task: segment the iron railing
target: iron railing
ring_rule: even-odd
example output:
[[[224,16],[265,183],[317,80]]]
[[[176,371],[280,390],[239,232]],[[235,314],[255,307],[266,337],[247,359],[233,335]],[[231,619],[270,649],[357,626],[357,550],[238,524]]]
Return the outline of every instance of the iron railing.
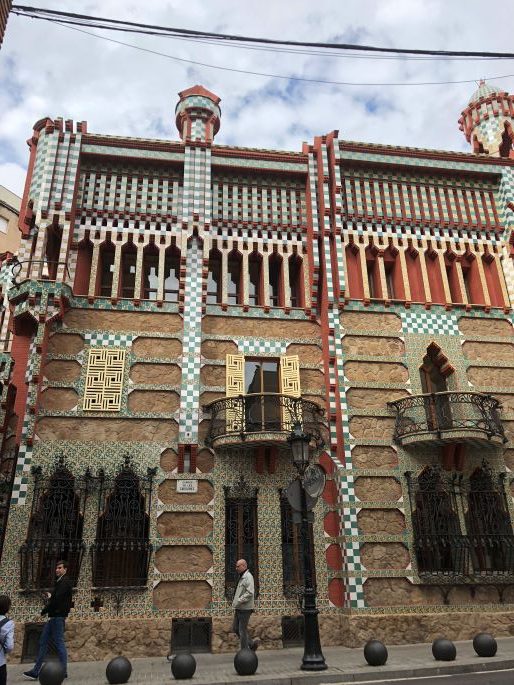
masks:
[[[311,435],[313,440],[319,448],[325,443],[325,436],[324,410],[314,402],[303,399],[275,393],[258,393],[221,398],[207,405],[203,408],[211,413],[211,418],[209,431],[206,442],[211,445],[215,439],[224,436],[240,436],[241,442],[245,440],[248,434],[257,433],[282,433],[289,435],[294,425],[300,423],[304,432]]]
[[[409,396],[388,403],[396,412],[396,421],[393,439],[398,442],[411,437],[435,433],[439,439],[446,433],[456,431],[484,433],[488,440],[494,439],[507,442],[500,416],[501,408],[500,402],[491,395],[473,392],[442,392]]]

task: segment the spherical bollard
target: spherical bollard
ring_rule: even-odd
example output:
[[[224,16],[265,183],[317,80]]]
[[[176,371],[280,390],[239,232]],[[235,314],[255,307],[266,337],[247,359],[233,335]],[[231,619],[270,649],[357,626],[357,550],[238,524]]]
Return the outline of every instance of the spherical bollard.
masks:
[[[255,674],[258,666],[258,660],[257,656],[253,650],[245,648],[238,651],[234,658],[234,666],[237,673],[242,676],[247,676]]]
[[[132,671],[132,666],[130,661],[125,656],[119,656],[112,659],[108,664],[106,668],[106,677],[108,682],[112,685],[120,685],[128,682]]]
[[[364,656],[368,664],[372,666],[380,666],[386,663],[388,656],[388,651],[385,645],[380,640],[372,639],[367,642],[364,648]]]
[[[171,665],[171,670],[172,674],[175,679],[189,679],[193,677],[196,669],[196,660],[190,653],[186,653],[176,655],[172,660]]]
[[[439,638],[434,640],[432,644],[432,653],[435,659],[441,661],[451,661],[455,660],[456,656],[456,650],[455,646],[452,641],[445,638]]]
[[[61,685],[65,676],[65,672],[64,668],[60,662],[49,661],[49,662],[44,663],[39,673],[39,681],[41,685]]]
[[[497,649],[497,642],[495,638],[490,634],[486,633],[479,633],[474,637],[473,642],[473,647],[478,656],[483,657],[492,657],[496,655]]]

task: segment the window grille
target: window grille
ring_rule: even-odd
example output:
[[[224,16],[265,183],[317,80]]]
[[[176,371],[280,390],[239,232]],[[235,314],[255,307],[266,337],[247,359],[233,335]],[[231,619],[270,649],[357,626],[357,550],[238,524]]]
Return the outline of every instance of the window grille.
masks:
[[[138,476],[130,465],[130,460],[127,455],[124,465],[114,479],[107,479],[102,472],[99,479],[98,516],[95,542],[91,549],[94,587],[140,587],[146,585],[152,550],[152,546],[149,540],[149,523],[151,507],[152,483],[157,469],[148,469],[145,477]]]
[[[236,562],[240,559],[245,559],[254,578],[256,595],[258,591],[258,547],[257,524],[257,489],[248,485],[242,476],[232,487],[225,488],[225,595],[231,602],[238,582],[238,575],[235,569]]]
[[[75,477],[65,464],[63,457],[60,457],[55,470],[50,477],[43,478],[41,467],[33,467],[34,489],[30,522],[26,541],[20,549],[21,587],[26,590],[48,588],[54,585],[56,562],[61,559],[68,561],[68,576],[75,586],[77,582],[85,548],[82,537],[85,506],[91,489],[92,478],[88,471],[81,477]]]
[[[300,522],[296,523],[293,520],[293,512],[286,496],[285,491],[281,491],[280,496],[282,552],[283,590],[285,597],[294,597],[299,598],[303,592],[304,582],[303,549]],[[315,560],[313,552],[314,548],[314,541],[313,537],[312,526],[309,526],[311,561],[313,572],[314,588],[316,575],[314,566]]]
[[[194,619],[172,619],[172,637],[170,654],[177,654],[183,652],[192,653],[211,652],[211,646],[212,624],[212,618],[196,618]]]
[[[300,616],[283,616],[281,622],[283,647],[292,647],[303,646],[304,642],[304,618],[301,614]]]

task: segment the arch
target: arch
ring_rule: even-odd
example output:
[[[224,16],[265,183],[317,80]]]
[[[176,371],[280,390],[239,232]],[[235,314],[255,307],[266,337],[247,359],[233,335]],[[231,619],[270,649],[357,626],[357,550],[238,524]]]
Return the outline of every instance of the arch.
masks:
[[[484,305],[485,303],[484,295],[482,287],[477,259],[475,254],[468,249],[461,257],[461,264],[463,275],[464,285],[468,302],[470,304],[479,304]]]
[[[135,294],[136,275],[137,263],[137,248],[131,241],[122,247],[121,254],[121,266],[118,290],[120,298],[133,299]]]
[[[242,304],[243,293],[242,290],[242,255],[238,250],[234,249],[228,254],[227,265],[227,304],[239,305]]]
[[[498,268],[497,261],[491,253],[482,255],[482,264],[490,302],[491,306],[496,307],[503,307],[507,306],[504,299],[502,285],[503,273]]]
[[[390,245],[384,252],[383,258],[386,284],[387,294],[387,299],[392,300],[405,300],[405,291],[401,266],[399,258],[399,252],[397,248]]]
[[[99,250],[99,257],[97,275],[97,282],[96,293],[103,297],[111,297],[113,281],[115,258],[115,245],[109,240],[101,244]]]
[[[281,255],[275,252],[274,252],[269,256],[268,269],[268,284],[269,304],[274,307],[284,307],[283,271],[283,261]]]
[[[181,255],[180,251],[175,245],[171,245],[166,249],[165,254],[164,283],[164,301],[176,303],[179,299],[180,281],[180,265]]]
[[[367,275],[369,294],[370,299],[382,298],[382,288],[380,280],[380,275],[378,263],[378,250],[375,246],[371,245],[365,249]]]
[[[347,274],[346,275],[346,289],[349,297],[356,299],[364,299],[364,294],[363,279],[360,255],[360,250],[359,246],[352,242],[346,246],[345,250]]]
[[[304,291],[304,283],[303,260],[298,254],[294,254],[289,257],[288,269],[289,273],[289,285],[290,291],[291,307],[296,307],[300,308],[305,306]]]
[[[159,281],[159,249],[154,243],[150,243],[143,249],[142,278],[142,293],[143,299],[154,301],[158,299]]]
[[[207,304],[220,304],[222,300],[222,256],[220,251],[216,248],[212,248],[209,253],[207,284],[207,291],[206,300]]]
[[[452,303],[460,303],[464,302],[462,294],[458,275],[457,256],[454,252],[448,249],[444,254],[445,269],[449,287],[451,299]]]
[[[262,264],[262,257],[257,250],[253,250],[248,257],[248,305],[260,305],[264,304],[263,291]]]
[[[438,255],[437,251],[432,248],[428,248],[425,253],[425,261],[428,279],[430,287],[431,297],[431,302],[439,304],[445,304],[445,294],[443,284],[443,276],[441,272]]]
[[[93,253],[93,244],[87,237],[79,243],[77,251],[77,259],[74,284],[74,294],[79,295],[87,295],[89,291],[89,284],[92,267]]]

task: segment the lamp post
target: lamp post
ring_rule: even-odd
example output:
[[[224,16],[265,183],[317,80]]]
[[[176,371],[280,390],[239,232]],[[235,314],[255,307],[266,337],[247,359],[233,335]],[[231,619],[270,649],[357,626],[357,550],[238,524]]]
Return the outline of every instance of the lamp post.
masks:
[[[301,670],[316,671],[326,670],[327,666],[321,648],[318,619],[318,611],[316,603],[316,592],[313,579],[311,534],[310,536],[306,493],[303,481],[303,477],[309,464],[309,445],[311,436],[304,433],[300,423],[296,422],[288,439],[292,454],[293,463],[300,476],[301,508],[301,535],[303,546],[303,562],[304,582],[303,605],[302,611],[304,618],[304,652],[301,666]]]

